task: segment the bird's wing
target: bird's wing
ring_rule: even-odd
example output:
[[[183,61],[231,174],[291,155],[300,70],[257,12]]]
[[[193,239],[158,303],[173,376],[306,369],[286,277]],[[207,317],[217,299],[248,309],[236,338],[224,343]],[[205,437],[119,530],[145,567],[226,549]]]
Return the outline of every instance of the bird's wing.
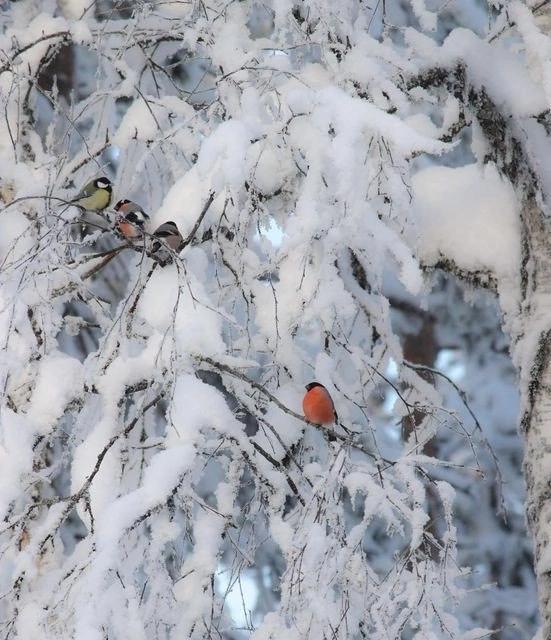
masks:
[[[177,231],[174,226],[168,223],[162,223],[157,229],[154,233],[155,236],[162,238],[174,235],[176,235]]]
[[[84,186],[80,192],[75,198],[71,200],[71,202],[75,202],[79,200],[90,196],[94,193],[95,189],[94,184],[93,182],[89,182]]]

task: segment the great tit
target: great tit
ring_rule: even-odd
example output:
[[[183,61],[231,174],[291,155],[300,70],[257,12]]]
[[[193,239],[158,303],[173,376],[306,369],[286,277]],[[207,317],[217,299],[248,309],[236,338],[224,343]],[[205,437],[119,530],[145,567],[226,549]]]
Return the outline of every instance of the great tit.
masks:
[[[102,176],[86,184],[77,196],[69,202],[87,211],[101,211],[110,205],[112,194],[112,185],[110,180],[106,177]]]
[[[116,222],[116,227],[121,236],[129,240],[134,240],[143,237],[144,227],[149,219],[149,215],[145,213],[140,205],[127,199],[118,201],[114,208],[118,215]]]

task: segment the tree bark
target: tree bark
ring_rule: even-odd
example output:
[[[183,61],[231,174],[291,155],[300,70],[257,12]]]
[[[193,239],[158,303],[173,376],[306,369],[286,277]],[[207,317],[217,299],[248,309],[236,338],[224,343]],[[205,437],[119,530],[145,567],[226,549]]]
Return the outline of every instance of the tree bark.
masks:
[[[444,88],[461,101],[470,119],[476,120],[488,143],[484,162],[494,162],[509,180],[522,201],[520,211],[521,233],[521,260],[515,281],[496,283],[502,309],[504,329],[511,337],[511,355],[518,372],[521,397],[520,429],[525,441],[524,468],[527,491],[526,513],[528,525],[534,540],[535,573],[537,577],[543,640],[551,640],[551,357],[551,217],[546,216],[539,203],[546,200],[538,177],[541,168],[533,165],[526,150],[527,140],[521,123],[517,124],[510,115],[504,115],[484,87],[471,84],[468,69],[459,64],[453,69],[434,68],[411,80],[407,86]],[[534,120],[542,125],[541,136],[551,135],[551,129],[547,126],[551,116],[551,109],[541,114],[534,114]],[[444,263],[429,266],[443,268],[475,286],[481,286],[471,274],[458,273]],[[546,12],[551,16],[551,6]]]
[[[535,571],[537,576],[543,639],[551,639],[551,404],[551,224],[551,220],[545,217],[537,205],[534,198],[530,198],[525,205],[522,216],[523,226],[523,272],[521,276],[521,298],[520,321],[517,326],[513,319],[512,346],[512,356],[519,371],[522,402],[520,427],[525,439],[524,467],[527,490],[526,512],[528,524],[534,540]]]

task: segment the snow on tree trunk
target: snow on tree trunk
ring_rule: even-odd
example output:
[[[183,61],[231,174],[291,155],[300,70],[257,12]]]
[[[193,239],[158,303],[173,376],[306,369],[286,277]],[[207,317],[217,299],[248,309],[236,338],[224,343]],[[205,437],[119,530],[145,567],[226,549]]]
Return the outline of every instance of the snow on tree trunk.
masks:
[[[550,313],[551,309],[551,226],[549,214],[550,187],[548,173],[550,118],[548,83],[549,19],[551,14],[548,2],[529,8],[514,2],[506,21],[484,42],[465,33],[452,35],[441,49],[451,51],[458,66],[454,69],[451,60],[424,73],[415,83],[427,88],[446,86],[461,101],[467,120],[473,123],[471,148],[480,163],[494,163],[517,193],[506,195],[507,185],[494,191],[486,167],[483,172],[485,187],[479,198],[466,188],[469,181],[467,173],[475,168],[455,170],[440,169],[419,174],[417,182],[421,196],[421,218],[432,227],[427,237],[421,240],[420,251],[428,263],[450,271],[474,285],[492,288],[498,292],[502,309],[504,326],[511,337],[511,352],[518,371],[522,402],[520,427],[525,439],[524,469],[528,495],[526,509],[528,522],[534,538],[543,638],[551,638],[550,526],[549,458],[551,431]],[[489,43],[504,41],[516,32],[521,40],[527,66],[520,66],[504,45],[498,57],[494,57]],[[431,193],[427,181],[449,176],[447,199],[436,189]],[[459,192],[452,182],[457,179],[464,194],[458,204],[448,205],[451,194]],[[484,199],[501,192],[493,206],[484,206]],[[445,210],[444,221],[435,218],[436,210],[441,214]]]
[[[549,472],[551,468],[551,326],[550,318],[551,306],[551,220],[545,216],[532,198],[524,205],[523,214],[525,249],[525,265],[522,276],[522,291],[523,295],[519,323],[515,323],[518,332],[513,335],[513,356],[518,366],[524,401],[521,418],[521,427],[525,440],[524,466],[528,497],[526,509],[529,525],[534,537],[535,563],[543,627],[543,638],[551,638],[551,497]]]

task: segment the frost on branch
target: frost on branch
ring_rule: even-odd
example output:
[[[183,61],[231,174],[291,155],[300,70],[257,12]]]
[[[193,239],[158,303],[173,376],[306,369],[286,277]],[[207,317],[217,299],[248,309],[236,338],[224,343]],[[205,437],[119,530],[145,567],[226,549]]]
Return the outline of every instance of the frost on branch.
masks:
[[[422,34],[409,29],[399,44],[376,12],[350,0],[337,3],[208,3],[137,3],[133,9],[108,3],[62,2],[58,18],[42,13],[42,2],[14,3],[4,14],[0,84],[4,111],[0,151],[2,210],[0,214],[2,370],[0,612],[5,638],[265,638],[483,638],[488,632],[457,613],[468,571],[458,561],[453,487],[446,480],[448,470],[473,482],[483,474],[472,442],[490,449],[475,419],[476,436],[462,428],[463,413],[447,410],[433,373],[406,361],[391,318],[387,280],[411,297],[422,293],[424,277],[411,240],[424,222],[416,218],[410,172],[414,160],[448,153],[466,121],[459,95],[447,96],[440,128],[418,106],[430,88],[419,80],[426,68],[416,57],[424,42],[430,63],[434,52]],[[138,246],[126,246],[113,235],[114,211],[88,217],[68,202],[85,182],[104,173],[113,177],[115,199],[130,197],[151,214],[150,232],[167,220],[175,221],[185,241],[182,253],[163,265]],[[339,424],[330,431],[307,424],[299,413],[305,383],[319,379],[333,395],[342,425],[356,433],[350,439]],[[55,80],[43,81],[62,47],[70,47],[75,66],[71,92],[64,96]],[[440,430],[455,431],[469,454],[440,460],[429,448]],[[434,31],[438,17],[417,1],[412,9],[422,28]],[[480,173],[503,195],[497,170],[488,167]]]

